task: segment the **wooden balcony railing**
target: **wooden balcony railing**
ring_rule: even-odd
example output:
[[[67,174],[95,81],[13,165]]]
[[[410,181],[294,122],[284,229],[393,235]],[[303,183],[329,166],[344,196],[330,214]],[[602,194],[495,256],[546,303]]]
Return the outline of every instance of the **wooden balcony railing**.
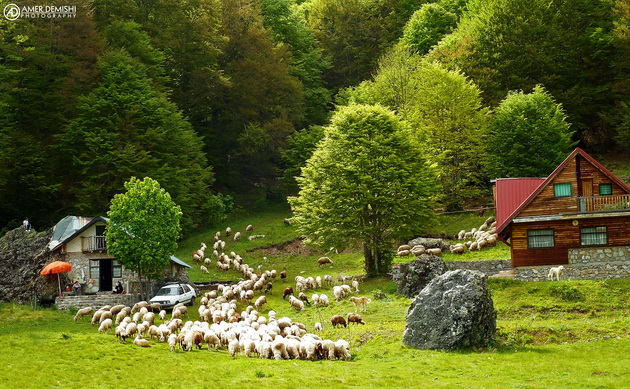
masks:
[[[580,212],[588,212],[611,211],[630,210],[630,194],[626,194],[622,195],[604,195],[598,196],[578,197],[578,205]]]
[[[89,236],[87,237],[82,237],[81,241],[82,245],[82,251],[84,252],[107,251],[107,248],[105,236]]]

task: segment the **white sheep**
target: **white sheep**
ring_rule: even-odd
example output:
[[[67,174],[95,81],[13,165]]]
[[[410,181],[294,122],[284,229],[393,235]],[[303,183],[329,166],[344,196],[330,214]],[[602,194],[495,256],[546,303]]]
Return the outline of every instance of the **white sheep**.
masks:
[[[209,272],[207,268],[205,267],[207,266],[201,266],[200,269],[201,273],[208,274],[209,274]]]
[[[142,337],[139,333],[134,340],[134,344],[140,347],[150,347],[148,340],[142,338]]]
[[[325,307],[329,306],[329,300],[326,294],[320,294],[319,298],[320,304],[320,306]]]
[[[88,315],[92,312],[92,308],[90,307],[85,307],[83,308],[78,310],[75,316],[74,317],[74,321],[76,321],[83,316]]]
[[[241,235],[240,231],[234,234],[234,238],[233,239],[235,242],[240,241],[241,237]]]
[[[359,293],[359,282],[357,280],[353,280],[351,284],[353,289],[355,293]]]
[[[112,327],[113,322],[112,322],[111,318],[109,318],[101,322],[98,331],[99,333],[108,332]]]
[[[323,331],[323,326],[321,322],[316,322],[314,325],[314,330],[317,331]]]

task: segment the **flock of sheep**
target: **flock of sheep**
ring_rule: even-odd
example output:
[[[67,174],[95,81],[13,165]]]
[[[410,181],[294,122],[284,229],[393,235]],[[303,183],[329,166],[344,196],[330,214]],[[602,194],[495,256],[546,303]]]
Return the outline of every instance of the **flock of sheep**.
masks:
[[[99,332],[108,333],[113,327],[117,338],[124,342],[133,336],[135,344],[142,347],[150,347],[148,339],[168,343],[172,352],[178,348],[187,351],[207,345],[209,350],[222,348],[227,349],[231,356],[242,354],[248,357],[257,356],[261,358],[280,359],[336,359],[351,360],[348,342],[343,339],[333,341],[308,332],[306,326],[287,317],[276,318],[276,312],[270,309],[267,318],[259,313],[267,303],[266,295],[272,292],[274,280],[279,273],[275,270],[263,270],[261,265],[255,269],[244,262],[242,257],[233,251],[229,255],[224,252],[226,244],[221,238],[221,232],[216,232],[214,239],[213,254],[217,268],[224,270],[232,269],[241,273],[242,279],[233,285],[219,285],[217,289],[206,293],[201,297],[197,320],[182,320],[191,315],[185,305],[179,304],[174,307],[169,321],[166,312],[159,305],[140,302],[133,307],[120,305],[102,307],[92,315],[92,325],[99,324]],[[307,306],[325,307],[331,304],[326,294],[311,294],[310,301],[305,292],[309,289],[319,289],[332,286],[332,294],[337,302],[353,294],[359,293],[359,277],[338,275],[336,285],[331,275],[312,277],[295,276],[295,289],[288,285],[283,292],[283,299],[288,298],[289,306],[299,311],[305,310]],[[359,313],[349,313],[347,319],[339,314],[330,317],[333,328],[339,325],[346,327],[348,323],[365,324]],[[204,263],[200,266],[202,273],[213,261],[204,255],[207,247],[203,242],[200,249],[192,253],[194,261]],[[353,296],[349,300],[354,303],[357,312],[366,311],[370,298]],[[78,310],[75,320],[92,313],[92,309],[88,307]],[[334,264],[329,257],[320,257],[317,265]],[[313,327],[314,331],[323,331],[323,324],[317,321]],[[234,236],[235,242],[242,237],[238,231]],[[239,303],[247,307],[239,313],[238,308]],[[280,278],[285,281],[286,271],[281,271]],[[229,237],[232,230],[228,227],[224,233]],[[251,224],[245,231],[253,231]],[[161,324],[157,324],[156,312]],[[256,293],[261,293],[255,300]],[[294,290],[299,294],[296,298]]]
[[[449,250],[455,254],[463,254],[467,250],[471,251],[480,250],[485,247],[495,246],[499,237],[496,231],[496,223],[495,219],[492,215],[482,224],[478,228],[474,228],[470,231],[462,230],[457,235],[457,240],[468,240],[464,243],[457,243],[454,245],[450,245]],[[422,245],[417,245],[413,246],[407,245],[400,245],[397,251],[397,255],[402,257],[412,255],[418,256],[423,254],[438,255],[442,252],[441,248],[427,248]]]

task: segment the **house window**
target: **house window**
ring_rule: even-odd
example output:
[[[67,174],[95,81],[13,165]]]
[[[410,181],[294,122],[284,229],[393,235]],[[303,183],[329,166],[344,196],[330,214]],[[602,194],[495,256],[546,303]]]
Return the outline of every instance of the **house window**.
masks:
[[[100,261],[98,260],[90,260],[89,267],[90,265],[89,273],[90,271],[90,278],[93,279],[99,279],[100,275]]]
[[[572,195],[571,183],[560,183],[558,184],[554,184],[554,196],[557,197],[571,197]]]
[[[113,278],[122,278],[122,265],[121,265],[116,261],[118,260],[113,260],[112,275]]]
[[[554,229],[531,229],[527,231],[528,249],[537,248],[551,248],[555,247],[554,234]]]
[[[580,240],[581,246],[590,246],[607,245],[608,241],[607,230],[607,226],[599,226],[595,227],[582,227],[580,230]]]
[[[608,183],[606,184],[599,184],[599,195],[612,195],[612,184]]]

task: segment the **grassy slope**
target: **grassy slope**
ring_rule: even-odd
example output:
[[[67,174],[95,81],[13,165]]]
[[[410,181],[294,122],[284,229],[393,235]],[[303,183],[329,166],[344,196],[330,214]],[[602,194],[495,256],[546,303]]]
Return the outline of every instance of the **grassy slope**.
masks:
[[[330,307],[318,309],[310,307],[303,312],[293,311],[281,297],[280,289],[291,283],[277,280],[264,315],[272,309],[312,328],[314,322],[321,321],[326,328],[321,337],[333,339],[344,338],[351,342],[352,361],[275,361],[239,356],[232,359],[226,351],[169,352],[167,345],[153,342],[151,349],[140,349],[129,343],[119,344],[112,334],[99,334],[86,317],[80,322],[72,322],[72,313],[43,310],[32,311],[28,308],[9,304],[0,305],[0,365],[0,387],[212,387],[232,383],[247,387],[365,387],[440,387],[531,388],[567,387],[576,388],[627,387],[630,380],[630,367],[627,356],[630,351],[630,280],[541,282],[529,283],[506,280],[489,280],[495,305],[498,311],[498,332],[494,344],[482,350],[454,352],[416,350],[402,346],[401,340],[410,299],[395,296],[396,285],[386,278],[363,282],[360,295],[372,296],[376,290],[386,292],[388,299],[373,300],[363,317],[367,325],[334,329],[327,323],[331,315],[349,313],[355,309],[349,301],[333,302]],[[358,274],[362,272],[361,255],[354,253],[334,255],[335,266],[318,268],[315,261],[321,252],[306,256],[292,255],[271,255],[267,252],[246,252],[258,245],[267,245],[294,238],[295,231],[281,222],[289,213],[281,208],[263,214],[242,218],[232,223],[232,229],[244,231],[246,224],[254,224],[255,234],[266,234],[265,239],[239,242],[228,241],[227,251],[236,250],[252,267],[262,263],[265,268],[287,269],[291,280],[295,275]],[[224,229],[227,224],[190,238],[181,245],[180,258],[190,261],[185,255],[197,247],[202,239],[209,243],[216,229]],[[235,279],[240,276],[233,271],[219,272],[211,265],[214,274],[204,275],[195,270],[193,280]],[[332,294],[329,287],[311,292]],[[469,230],[476,223],[463,226]]]

